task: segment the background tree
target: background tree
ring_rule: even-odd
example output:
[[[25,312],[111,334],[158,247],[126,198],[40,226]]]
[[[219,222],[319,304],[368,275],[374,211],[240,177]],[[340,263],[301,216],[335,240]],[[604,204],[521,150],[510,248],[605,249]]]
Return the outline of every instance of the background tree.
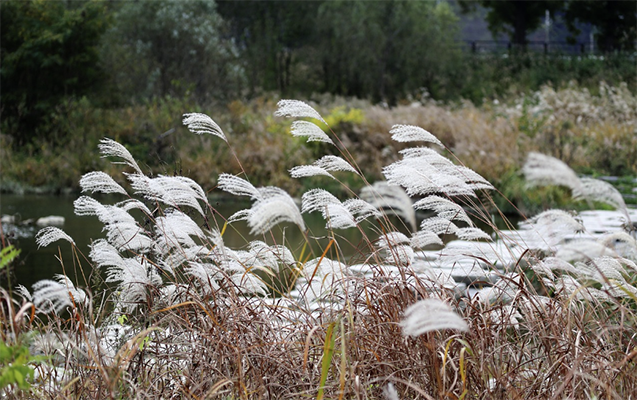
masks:
[[[459,53],[455,45],[457,30],[457,19],[447,3],[391,1],[372,2],[360,1],[331,1],[323,3],[319,10],[318,36],[321,71],[325,91],[361,97],[369,97],[394,103],[399,96],[423,88],[433,92],[443,87],[446,82],[443,78],[452,68],[453,61],[458,61]]]
[[[478,3],[488,10],[486,18],[489,29],[494,36],[503,33],[508,34],[512,42],[520,47],[524,47],[527,42],[526,38],[529,33],[539,28],[545,16],[546,10],[550,11],[553,14],[564,6],[564,1],[546,0],[460,0],[459,3],[463,12],[471,12]]]
[[[569,30],[576,35],[580,33],[575,23],[587,23],[597,28],[596,37],[597,46],[601,51],[606,52],[617,50],[623,50],[628,51],[635,50],[635,41],[637,37],[637,3],[633,0],[628,1],[608,0],[580,0],[569,2],[565,13],[565,17]]]
[[[112,92],[120,101],[141,100],[156,97],[193,95],[200,103],[215,98],[233,98],[242,85],[242,72],[237,59],[238,55],[232,41],[225,38],[224,33],[225,24],[217,11],[213,0],[172,1],[143,1],[125,2],[116,10],[113,27],[106,34],[102,50],[102,63],[112,74]]]
[[[286,94],[291,87],[311,81],[306,74],[297,82],[293,82],[293,71],[302,58],[307,58],[315,39],[316,13],[322,1],[273,1],[218,1],[219,13],[230,23],[232,35],[240,50],[249,81],[251,94],[259,88],[267,90],[277,90]]]
[[[0,108],[3,132],[13,135],[16,148],[36,137],[47,137],[49,132],[41,128],[43,122],[63,97],[80,96],[95,91],[106,76],[98,66],[98,47],[99,41],[108,24],[108,14],[103,3],[94,1],[54,2],[39,0],[22,0],[18,1],[3,1],[0,9],[1,41],[1,70],[2,104]]]

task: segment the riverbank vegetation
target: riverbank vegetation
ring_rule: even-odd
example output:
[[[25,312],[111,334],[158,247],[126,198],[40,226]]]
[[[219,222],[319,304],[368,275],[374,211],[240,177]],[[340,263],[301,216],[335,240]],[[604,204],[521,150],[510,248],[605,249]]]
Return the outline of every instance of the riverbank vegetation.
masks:
[[[537,151],[552,155],[568,163],[581,175],[628,177],[637,175],[636,95],[624,84],[612,86],[602,82],[593,91],[571,83],[561,87],[543,86],[537,91],[488,101],[478,107],[467,100],[444,104],[429,98],[412,99],[390,107],[359,100],[327,95],[314,95],[313,102],[333,127],[338,128],[345,143],[371,180],[380,179],[382,167],[395,159],[399,144],[392,142],[388,132],[390,127],[399,122],[417,125],[438,133],[440,140],[469,166],[490,181],[522,211],[536,211],[553,201],[563,205],[569,195],[552,189],[546,192],[525,193],[519,173],[526,152]],[[212,138],[189,136],[178,118],[182,109],[208,113],[205,108],[187,100],[167,98],[140,105],[111,109],[94,108],[87,99],[66,102],[56,110],[57,128],[66,133],[56,147],[46,140],[38,140],[17,150],[12,147],[9,136],[2,136],[2,190],[21,191],[29,187],[48,188],[52,191],[68,188],[78,189],[77,177],[92,170],[113,168],[96,152],[98,142],[105,136],[125,144],[134,156],[154,174],[181,174],[194,178],[208,192],[217,185],[215,174],[224,171],[235,174],[241,171],[232,154]],[[255,185],[279,185],[297,197],[307,184],[290,178],[287,172],[294,165],[311,163],[313,158],[334,152],[327,146],[318,142],[308,146],[290,134],[290,123],[270,117],[275,108],[275,100],[267,95],[248,101],[234,101],[218,108],[219,122],[231,134],[242,139],[242,145],[236,151],[239,159],[247,160],[245,168]],[[508,212],[516,211],[501,198],[497,205]],[[86,150],[68,152],[70,148]]]
[[[499,229],[491,223],[493,185],[461,162],[475,154],[448,135],[444,127],[482,116],[469,105],[439,122],[440,138],[417,126],[397,123],[387,131],[397,148],[383,148],[382,183],[369,183],[365,167],[376,168],[375,160],[357,157],[349,148],[357,143],[350,123],[361,118],[360,111],[338,108],[323,115],[302,101],[279,101],[274,116],[250,121],[250,127],[265,126],[262,135],[291,134],[271,128],[287,126],[281,117],[292,117],[291,133],[310,161],[288,168],[292,179],[304,181],[300,207],[283,188],[256,186],[248,172],[253,170],[242,148],[246,133],[234,132],[202,113],[185,114],[182,122],[205,147],[213,140],[232,157],[225,166],[239,171],[213,173],[216,190],[251,199],[251,205],[231,216],[220,215],[198,183],[178,174],[151,174],[124,145],[110,139],[99,140],[99,153],[113,163],[107,173],[98,170],[84,174],[79,182],[83,193],[74,203],[76,214],[101,220],[106,238],[95,240],[87,251],[76,247],[72,238],[58,228],[47,227],[36,235],[40,246],[72,246],[75,257],[61,262],[78,273],[76,282],[62,274],[26,287],[14,287],[16,301],[4,291],[0,319],[4,344],[1,388],[7,396],[18,398],[300,398],[421,399],[454,398],[629,398],[637,390],[635,329],[637,322],[637,248],[633,222],[637,213],[627,208],[620,194],[604,181],[580,177],[559,159],[535,152],[520,156],[527,185],[559,185],[578,199],[603,203],[615,210],[604,215],[546,210],[515,229]],[[224,233],[237,224],[246,224],[251,231],[242,249],[225,245]],[[323,215],[328,233],[321,238],[306,229],[304,217],[311,212]],[[441,112],[431,103],[416,115],[409,104],[397,109],[399,117],[427,119],[426,111]],[[385,108],[371,108],[364,113],[368,127],[388,120]],[[349,228],[363,232],[361,243],[350,243],[339,233]],[[546,88],[536,108],[559,96],[586,96],[581,94],[557,94]],[[95,194],[120,195],[120,202],[104,205]],[[482,141],[497,141],[499,131],[485,133]],[[289,236],[302,236],[304,244],[292,247]],[[353,257],[343,256],[346,245],[358,249]],[[326,191],[328,180],[343,190]],[[489,235],[477,223],[494,231]]]

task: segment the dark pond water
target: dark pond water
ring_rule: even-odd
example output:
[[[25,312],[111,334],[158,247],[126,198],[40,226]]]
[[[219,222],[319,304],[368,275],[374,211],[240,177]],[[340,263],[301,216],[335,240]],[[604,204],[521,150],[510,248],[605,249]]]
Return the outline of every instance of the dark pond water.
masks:
[[[88,256],[90,243],[94,240],[104,237],[102,230],[103,226],[96,217],[78,216],[74,215],[73,202],[79,196],[21,195],[1,194],[0,199],[0,215],[16,216],[17,224],[2,224],[5,238],[21,250],[19,258],[11,267],[11,275],[0,272],[0,286],[7,288],[9,281],[13,288],[18,283],[29,287],[38,280],[52,278],[54,274],[66,272],[70,277],[81,276],[82,268],[85,275],[90,274],[90,264],[83,258]],[[224,243],[234,249],[244,248],[248,242],[258,239],[273,243],[285,243],[298,258],[303,251],[306,257],[310,249],[303,249],[304,240],[298,228],[294,226],[283,226],[275,228],[273,235],[265,237],[257,237],[250,235],[247,225],[242,222],[228,225],[224,233]],[[35,241],[35,235],[41,227],[21,222],[52,215],[65,217],[64,225],[59,227],[73,238],[82,255],[78,255],[81,263],[77,263],[70,244],[64,241],[59,241],[44,248],[38,248]],[[330,240],[326,239],[325,222],[318,213],[304,215],[305,222],[311,232],[311,250],[317,258]],[[363,244],[363,234],[356,229],[338,230],[341,254],[350,257],[361,253],[356,249]],[[210,202],[219,213],[227,218],[235,212],[250,206],[249,202],[221,200]],[[122,198],[99,197],[98,200],[104,204],[113,204]],[[374,239],[379,235],[371,233],[370,237]],[[223,219],[219,218],[219,224],[223,227]],[[334,252],[329,257],[337,257]]]

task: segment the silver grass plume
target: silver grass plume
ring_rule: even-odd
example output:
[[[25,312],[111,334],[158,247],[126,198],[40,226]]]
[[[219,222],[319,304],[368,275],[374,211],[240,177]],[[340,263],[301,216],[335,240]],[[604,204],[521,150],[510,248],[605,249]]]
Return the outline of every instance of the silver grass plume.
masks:
[[[378,247],[385,252],[385,261],[392,264],[410,266],[414,261],[415,257],[415,253],[411,245],[411,241],[407,236],[400,232],[389,232],[380,237],[378,241]]]
[[[203,134],[208,134],[219,137],[227,143],[227,139],[221,128],[208,115],[200,113],[188,113],[183,115],[183,124],[187,126],[190,131],[196,134],[202,135]]]
[[[490,241],[492,240],[491,236],[479,228],[475,227],[465,227],[463,228],[458,228],[454,233],[459,239],[464,240],[472,241],[477,240],[485,240]]]
[[[127,174],[135,193],[143,196],[148,200],[160,202],[173,207],[186,206],[194,209],[204,216],[204,212],[198,201],[208,204],[206,195],[202,188],[191,179],[186,177],[159,176],[155,178],[150,178],[144,175],[136,174]]]
[[[535,186],[546,185],[558,185],[565,186],[571,189],[574,198],[602,202],[610,205],[623,212],[629,222],[630,219],[624,199],[617,189],[608,183],[603,181],[591,178],[579,178],[571,168],[563,162],[553,157],[538,153],[532,152],[528,156],[522,170],[529,185]]]
[[[332,179],[335,179],[335,177],[327,171],[319,166],[313,165],[304,165],[300,166],[296,166],[289,170],[290,176],[296,179],[304,177],[319,176],[326,176]]]
[[[117,262],[118,263],[107,270],[106,283],[118,282],[118,299],[123,306],[129,310],[133,310],[141,303],[146,301],[151,288],[155,288],[160,287],[163,282],[155,266],[150,263],[145,257],[136,257],[132,258],[123,258]]]
[[[358,223],[370,217],[381,218],[382,214],[378,209],[369,203],[361,199],[349,199],[342,203],[343,205],[351,214],[355,216],[356,222]]]
[[[408,125],[399,125],[401,124],[392,126],[390,133],[392,136],[392,140],[399,142],[404,142],[423,141],[436,144],[444,148],[444,146],[435,136],[422,128],[416,126]]]
[[[418,336],[428,332],[449,329],[463,331],[468,331],[468,325],[458,314],[454,312],[448,304],[439,299],[429,298],[418,302],[407,308],[404,315],[404,319],[400,323],[404,336]]]
[[[321,121],[327,125],[327,123],[316,110],[307,104],[301,101],[297,100],[281,100],[277,103],[278,109],[274,114],[275,116],[292,117],[292,118],[303,117],[313,118]]]
[[[45,247],[56,241],[60,240],[64,240],[72,244],[75,244],[74,240],[70,236],[60,229],[55,227],[50,226],[42,229],[36,234],[36,244],[40,247]]]
[[[105,138],[100,141],[100,143],[98,146],[103,157],[110,157],[108,156],[117,157],[123,159],[123,163],[133,168],[138,174],[143,174],[140,168],[128,150],[121,144],[111,139]]]
[[[262,197],[259,191],[256,187],[246,180],[231,174],[223,173],[219,177],[217,184],[219,189],[223,190],[232,194],[240,196],[247,196],[253,199],[258,199]]]
[[[437,213],[439,217],[450,220],[457,220],[465,222],[471,226],[474,224],[461,206],[447,199],[435,195],[431,195],[415,202],[412,206],[418,210],[426,210],[424,209],[432,210]]]
[[[302,199],[302,213],[317,211],[321,211],[323,217],[327,222],[326,229],[344,229],[356,226],[357,220],[347,207],[338,200],[335,196],[323,189],[312,189],[303,194]],[[348,203],[352,205],[355,203]]]
[[[314,162],[312,165],[300,166],[294,167],[289,171],[292,177],[296,178],[323,175],[335,179],[328,171],[346,171],[358,174],[358,172],[345,160],[337,156],[327,155]]]
[[[334,144],[331,138],[319,127],[315,124],[311,122],[307,121],[293,121],[291,128],[291,132],[293,136],[298,137],[307,137],[307,142],[323,142],[328,143],[333,145]]]
[[[600,257],[605,256],[618,257],[617,253],[613,250],[596,241],[590,240],[576,240],[564,244],[559,247],[555,255],[557,257],[567,261],[588,261]]]
[[[386,400],[400,400],[400,399],[396,390],[393,384],[391,382],[387,384],[387,386],[383,389],[383,393]]]
[[[522,171],[528,184],[532,186],[557,185],[565,186],[575,191],[581,184],[579,178],[571,168],[566,164],[556,158],[535,152],[530,152],[524,165]]]
[[[519,224],[520,229],[525,230],[529,230],[533,232],[537,235],[537,240],[544,242],[551,248],[564,241],[568,236],[579,233],[584,232],[585,229],[581,222],[577,220],[575,216],[566,211],[557,209],[551,209],[543,212],[533,217],[526,221]]]
[[[322,210],[322,214],[324,218],[327,222],[326,229],[345,229],[355,227],[357,222],[355,217],[352,214],[343,204],[339,203],[340,204],[329,204]]]
[[[191,236],[197,237],[201,239],[205,238],[205,234],[195,221],[194,221],[187,215],[180,211],[172,209],[166,212],[165,216],[156,218],[155,230],[157,235],[156,243],[161,252],[166,254],[172,250],[180,251],[184,247],[195,247],[196,243]]]
[[[470,184],[453,175],[447,170],[436,166],[428,160],[429,156],[419,157],[420,158],[411,157],[402,159],[383,168],[383,173],[389,184],[402,186],[406,191],[409,196],[419,195],[424,196],[439,193],[443,193],[448,196],[476,196]]]
[[[308,303],[318,298],[322,298],[336,292],[342,291],[345,287],[345,278],[349,276],[349,270],[346,264],[326,258],[316,258],[306,262],[302,268],[301,275],[297,281],[295,286],[298,291],[305,294],[305,299]]]
[[[432,245],[443,246],[444,244],[443,242],[437,234],[433,232],[420,230],[413,235],[410,242],[411,246],[415,249],[422,249],[428,246]]]
[[[144,230],[138,225],[136,220],[124,209],[116,206],[108,205],[103,205],[96,200],[86,196],[82,196],[74,201],[75,214],[79,216],[90,215],[95,215],[105,225],[103,229],[107,232],[107,238],[109,242],[121,249],[126,249],[141,252],[147,252],[152,248],[153,242],[149,237],[144,234]]]
[[[370,186],[363,187],[360,194],[360,198],[377,209],[382,210],[397,215],[407,222],[413,231],[417,231],[417,224],[415,211],[412,205],[412,201],[403,188],[397,185],[391,185],[385,181],[376,181]]]
[[[138,209],[142,211],[146,216],[151,216],[152,214],[151,210],[143,203],[136,199],[128,199],[121,202],[116,203],[115,206],[127,212],[134,209]]]
[[[251,234],[264,234],[278,224],[282,222],[290,222],[295,224],[303,231],[305,231],[305,225],[301,213],[293,199],[289,194],[280,188],[272,187],[259,188],[257,194],[257,198],[250,209],[240,211],[232,216],[229,220],[233,222],[242,219],[246,220],[251,230]]]
[[[73,282],[66,276],[58,274],[54,276],[54,280],[43,280],[36,282],[33,286],[33,302],[37,309],[42,312],[47,313],[54,311],[58,313],[71,306],[84,304],[87,300],[86,294],[83,290],[75,288]]]
[[[326,206],[330,204],[341,204],[340,200],[339,200],[333,195],[327,191],[323,189],[311,189],[306,192],[302,195],[302,199],[301,208],[302,213],[306,213],[315,211],[319,211],[323,212]]]
[[[83,175],[80,180],[79,184],[82,189],[82,192],[90,191],[92,193],[98,192],[105,193],[117,193],[126,195],[127,193],[124,188],[119,185],[111,176],[101,171],[94,171]]]
[[[348,162],[342,158],[337,156],[331,155],[326,155],[315,161],[314,165],[318,166],[328,171],[341,171],[352,172],[358,175],[359,174],[353,166]]]
[[[451,234],[456,233],[459,228],[453,223],[449,220],[444,218],[436,217],[425,218],[422,222],[421,220],[420,228],[424,231],[429,231],[434,233],[438,235],[443,234]]]
[[[609,183],[601,180],[590,178],[580,178],[580,185],[573,189],[573,197],[576,199],[583,199],[600,202],[610,205],[623,212],[630,222],[630,219],[624,199],[619,191]]]
[[[33,302],[33,298],[31,293],[29,291],[25,286],[18,284],[15,289],[15,293],[22,297],[24,301],[29,302]]]

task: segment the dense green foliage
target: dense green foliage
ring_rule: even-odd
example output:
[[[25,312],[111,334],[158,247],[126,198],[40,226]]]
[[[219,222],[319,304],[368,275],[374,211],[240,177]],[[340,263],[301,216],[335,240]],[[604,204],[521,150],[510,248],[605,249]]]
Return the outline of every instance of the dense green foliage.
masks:
[[[359,97],[371,97],[376,100],[385,100],[392,104],[407,93],[414,92],[422,87],[437,93],[444,92],[443,88],[451,84],[454,68],[460,61],[459,49],[455,45],[457,29],[457,19],[447,3],[390,1],[380,2],[352,1],[340,1],[323,3],[319,11],[320,62],[324,89],[329,92]]]
[[[241,85],[242,71],[237,61],[236,49],[231,41],[224,38],[221,32],[225,24],[217,13],[214,1],[200,0],[195,1],[125,2],[114,10],[114,23],[105,35],[101,49],[102,64],[111,74],[111,94],[119,104],[166,96],[183,97],[193,96],[200,102],[208,101],[212,96],[230,98],[237,96],[237,90]]]
[[[571,1],[567,7],[565,17],[571,31],[578,32],[575,22],[588,23],[594,26],[597,30],[596,42],[601,50],[605,52],[620,50],[628,51],[635,50],[635,42],[637,39],[637,8],[634,1],[582,0],[584,1]]]
[[[1,45],[2,127],[4,132],[8,131],[15,137],[17,145],[22,145],[35,135],[46,137],[51,131],[44,126],[47,119],[64,98],[94,92],[104,76],[98,65],[98,55],[97,48],[99,40],[107,25],[108,19],[103,3],[91,1],[73,2],[21,1],[3,1],[1,11]]]

